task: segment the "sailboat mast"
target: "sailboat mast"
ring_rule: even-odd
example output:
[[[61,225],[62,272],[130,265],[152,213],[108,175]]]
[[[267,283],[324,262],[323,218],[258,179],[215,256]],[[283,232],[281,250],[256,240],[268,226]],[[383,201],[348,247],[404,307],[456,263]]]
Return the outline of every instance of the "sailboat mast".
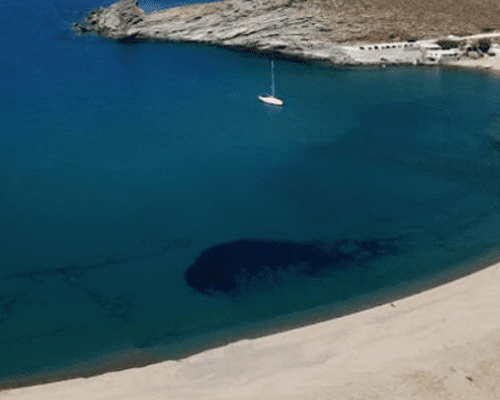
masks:
[[[271,65],[272,79],[271,94],[274,98],[275,94],[275,90],[274,73],[274,60],[271,60]]]
[[[262,95],[258,97],[260,101],[269,104],[276,106],[283,106],[283,102],[282,100],[275,97],[275,90],[274,69],[274,60],[271,59],[271,74],[272,82],[271,89],[272,93],[271,95],[267,94]]]

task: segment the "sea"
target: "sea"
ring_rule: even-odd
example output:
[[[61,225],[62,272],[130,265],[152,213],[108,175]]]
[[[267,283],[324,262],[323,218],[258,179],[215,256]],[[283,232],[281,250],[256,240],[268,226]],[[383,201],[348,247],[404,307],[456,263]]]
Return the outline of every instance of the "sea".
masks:
[[[0,388],[24,386],[178,359],[225,344],[303,326],[390,302],[477,271],[499,258],[500,216],[500,80],[492,74],[434,67],[335,68],[274,57],[276,93],[286,104],[280,108],[265,105],[256,98],[271,86],[270,57],[195,44],[169,43],[120,43],[92,35],[82,36],[73,33],[72,24],[94,8],[111,4],[103,0],[20,0],[3,4],[0,19]],[[160,0],[139,3],[147,12],[188,3]]]

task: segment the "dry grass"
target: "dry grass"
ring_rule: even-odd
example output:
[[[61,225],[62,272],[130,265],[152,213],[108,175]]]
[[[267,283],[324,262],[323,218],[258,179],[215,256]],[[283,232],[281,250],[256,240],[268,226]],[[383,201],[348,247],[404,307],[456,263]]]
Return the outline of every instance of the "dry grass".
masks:
[[[231,1],[201,4],[164,10],[149,16],[151,23],[166,17],[175,20],[182,20],[189,16],[218,14],[225,18],[224,14],[238,8],[240,16],[250,16],[275,11],[281,8],[293,7],[292,16],[311,16],[333,30],[315,35],[319,39],[336,43],[391,41],[440,37],[452,34],[459,36],[481,33],[488,30],[500,30],[500,0],[254,0],[246,2],[234,2],[234,7],[230,5]]]
[[[306,4],[311,4],[320,9],[320,17],[334,29],[325,39],[329,39],[333,41],[370,41],[405,40],[409,38],[428,38],[452,34],[456,35],[477,34],[489,29],[500,29],[500,1],[496,0],[307,0]]]

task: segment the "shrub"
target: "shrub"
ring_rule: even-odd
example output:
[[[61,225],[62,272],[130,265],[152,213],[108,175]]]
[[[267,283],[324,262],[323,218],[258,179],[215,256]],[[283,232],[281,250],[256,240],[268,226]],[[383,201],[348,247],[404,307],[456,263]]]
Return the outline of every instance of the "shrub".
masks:
[[[436,42],[442,49],[447,50],[455,48],[459,48],[460,44],[460,42],[459,41],[449,40],[440,40]]]
[[[491,45],[491,40],[487,38],[482,38],[484,39],[479,39],[477,45],[480,51],[484,53],[487,53]]]

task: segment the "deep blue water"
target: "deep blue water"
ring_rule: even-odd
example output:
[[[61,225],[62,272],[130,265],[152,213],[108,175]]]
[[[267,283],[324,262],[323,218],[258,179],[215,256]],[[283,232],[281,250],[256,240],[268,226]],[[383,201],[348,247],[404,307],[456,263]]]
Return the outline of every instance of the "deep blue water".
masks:
[[[201,46],[177,44],[121,44],[91,36],[75,37],[69,26],[89,9],[107,4],[94,0],[32,2],[23,0],[5,6],[0,21],[0,91],[2,97],[0,138],[0,386],[13,386],[184,356],[222,343],[335,316],[401,296],[473,271],[485,257],[496,256],[500,224],[499,80],[493,76],[433,68],[327,69],[276,60],[276,88],[287,104],[280,110],[264,107],[255,97],[270,87],[268,58]],[[182,3],[156,3],[143,6],[148,11]],[[197,276],[190,287],[185,274],[192,265]],[[229,285],[206,281],[229,277]],[[289,260],[286,249],[301,255]]]

